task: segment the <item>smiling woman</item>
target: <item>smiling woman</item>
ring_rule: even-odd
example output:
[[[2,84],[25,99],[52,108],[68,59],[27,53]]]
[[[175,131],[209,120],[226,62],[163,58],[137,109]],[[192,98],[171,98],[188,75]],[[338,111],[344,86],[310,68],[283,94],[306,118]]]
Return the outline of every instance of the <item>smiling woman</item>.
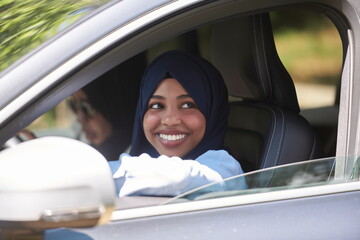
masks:
[[[205,60],[182,51],[171,51],[163,54],[153,61],[145,73],[140,91],[140,96],[135,119],[134,133],[130,155],[123,154],[119,163],[113,164],[113,169],[119,167],[114,176],[120,196],[131,195],[152,195],[173,196],[206,184],[217,182],[229,177],[243,173],[240,164],[225,150],[224,143],[225,134],[227,129],[227,119],[229,111],[226,86],[220,74],[215,67]],[[245,182],[239,186],[245,188]]]
[[[149,102],[149,106],[144,116],[144,132],[147,139],[161,155],[182,157],[196,147],[200,142],[204,135],[206,126],[206,121],[204,116],[197,107],[196,103],[176,79],[172,78],[168,78],[161,81]]]

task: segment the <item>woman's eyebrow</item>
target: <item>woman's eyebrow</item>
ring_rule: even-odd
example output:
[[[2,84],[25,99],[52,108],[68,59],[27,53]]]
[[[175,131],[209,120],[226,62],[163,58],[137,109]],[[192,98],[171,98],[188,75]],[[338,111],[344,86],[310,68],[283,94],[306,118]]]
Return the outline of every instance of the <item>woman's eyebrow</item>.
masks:
[[[188,94],[182,94],[184,95],[180,95],[176,98],[178,99],[193,98]],[[165,99],[165,97],[160,95],[153,95],[152,94],[151,99]]]
[[[166,98],[160,95],[152,95],[151,98],[154,99],[164,99]]]
[[[178,95],[177,99],[182,99],[189,98],[193,98],[188,94],[184,94],[179,96]]]

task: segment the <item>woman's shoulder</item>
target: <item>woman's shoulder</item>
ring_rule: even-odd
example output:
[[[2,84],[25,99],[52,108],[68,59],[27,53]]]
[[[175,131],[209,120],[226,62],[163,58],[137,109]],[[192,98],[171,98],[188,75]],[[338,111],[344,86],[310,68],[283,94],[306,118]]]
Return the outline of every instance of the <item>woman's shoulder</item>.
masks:
[[[239,165],[239,162],[225,150],[208,150],[208,151],[199,156],[196,160],[196,161],[203,162],[211,161],[211,162],[224,164],[228,165]]]
[[[208,166],[213,169],[218,170],[224,178],[224,176],[228,177],[243,173],[243,171],[241,167],[239,162],[225,150],[208,150],[208,151],[204,153],[195,160],[201,163]]]
[[[223,150],[209,150],[204,153],[197,158],[208,157],[221,157],[219,158],[223,157],[230,158],[231,160],[231,158],[235,160],[227,151],[222,149]]]

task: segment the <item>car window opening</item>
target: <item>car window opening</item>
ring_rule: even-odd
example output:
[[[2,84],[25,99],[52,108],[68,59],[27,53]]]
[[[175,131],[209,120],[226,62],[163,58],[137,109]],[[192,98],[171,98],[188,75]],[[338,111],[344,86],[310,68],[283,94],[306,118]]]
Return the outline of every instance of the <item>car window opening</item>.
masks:
[[[335,27],[330,24],[328,20],[320,20],[324,23],[315,30],[306,22],[322,15],[312,12],[309,17],[302,11],[295,13],[304,19],[301,27],[284,25],[282,19],[293,11],[280,11],[244,17],[238,17],[196,29],[161,43],[111,70],[83,89],[89,88],[97,82],[104,82],[109,78],[122,80],[116,83],[121,91],[113,91],[111,95],[100,91],[101,85],[85,92],[86,99],[78,99],[72,114],[67,104],[62,103],[29,126],[37,136],[63,134],[89,143],[105,155],[108,160],[114,160],[123,152],[129,151],[131,139],[133,118],[136,102],[141,76],[149,62],[161,53],[173,49],[185,50],[195,55],[199,55],[209,60],[219,69],[227,84],[229,92],[230,109],[229,128],[225,142],[226,146],[246,172],[312,159],[335,156],[338,106],[335,99],[341,68],[341,42],[329,43],[329,48],[337,50],[334,56],[329,57],[325,49],[319,50],[326,52],[315,57],[310,46],[305,46],[315,39],[311,36],[321,40],[318,44],[322,45],[329,35],[338,37]],[[88,98],[109,99],[116,94],[118,98],[117,108],[127,120],[122,121],[121,127],[127,130],[128,135],[122,135],[123,145],[116,153],[107,155],[106,151],[119,145],[119,140],[109,141],[111,147],[101,146],[94,141],[97,133],[80,124],[95,118],[90,112],[110,115],[116,111],[110,102],[91,103]],[[326,70],[331,66],[323,66],[302,75],[303,64],[309,57],[321,63],[324,58],[336,66],[330,73]],[[285,51],[290,47],[298,44],[310,48],[308,56]],[[258,49],[258,56],[268,55],[269,59],[254,59],[252,49]],[[253,26],[262,26],[261,33],[253,39]],[[322,97],[327,100],[325,105],[311,101],[315,97]],[[324,111],[332,111],[332,120],[322,118]],[[310,92],[313,88],[304,87],[307,83],[309,87],[316,83],[320,90],[315,93]],[[115,83],[104,84],[108,90],[115,90]],[[299,37],[304,37],[304,43],[296,41]],[[310,106],[303,102],[308,100],[315,104]],[[261,71],[259,66],[266,66]],[[258,42],[263,38],[266,42]],[[266,68],[271,71],[263,72]],[[253,44],[260,44],[256,48]]]

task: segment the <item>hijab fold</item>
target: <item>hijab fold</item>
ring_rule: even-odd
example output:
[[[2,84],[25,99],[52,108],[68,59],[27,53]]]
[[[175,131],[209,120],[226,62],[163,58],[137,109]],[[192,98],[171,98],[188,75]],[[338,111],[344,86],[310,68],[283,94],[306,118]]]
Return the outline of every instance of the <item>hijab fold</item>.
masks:
[[[143,127],[143,118],[147,110],[148,102],[155,91],[159,83],[168,76],[176,79],[194,100],[198,107],[206,119],[206,130],[203,138],[197,146],[183,157],[185,159],[195,159],[204,153],[209,150],[215,150],[224,149],[223,144],[227,128],[227,122],[229,110],[227,89],[220,73],[213,65],[204,59],[182,51],[175,50],[164,53],[155,59],[147,69],[142,79],[139,98],[136,111],[132,143],[131,155],[137,156],[143,153],[147,153],[153,157],[158,157],[159,154],[146,139]]]

